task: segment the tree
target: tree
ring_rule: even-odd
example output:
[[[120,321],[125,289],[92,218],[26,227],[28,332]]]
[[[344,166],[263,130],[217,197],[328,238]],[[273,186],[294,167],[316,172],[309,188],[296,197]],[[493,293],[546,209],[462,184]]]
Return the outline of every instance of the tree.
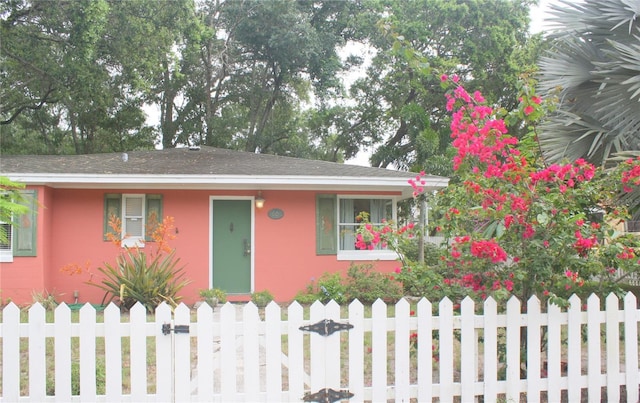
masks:
[[[37,0],[19,0],[2,3],[2,61],[3,82],[12,84],[2,87],[2,135],[4,152],[26,151],[6,149],[4,145],[27,148],[33,152],[66,153],[84,153],[153,147],[154,137],[153,130],[145,125],[145,114],[142,109],[150,78],[158,72],[159,57],[170,51],[173,42],[171,21],[180,21],[180,11],[190,0],[157,3],[149,0],[136,0],[121,2],[112,0],[61,2]],[[34,137],[38,140],[35,147],[28,145]]]
[[[612,225],[629,218],[626,209],[615,204],[616,194],[640,187],[640,158],[623,163],[614,171],[606,171],[580,159],[571,163],[545,166],[536,149],[510,135],[500,110],[490,107],[480,92],[469,93],[461,86],[455,85],[454,90],[448,93],[447,110],[452,112],[451,132],[455,149],[454,168],[462,180],[442,190],[438,196],[438,208],[442,218],[436,223],[438,232],[448,240],[441,245],[440,258],[423,265],[406,259],[400,278],[406,289],[432,297],[448,296],[458,298],[471,294],[483,299],[491,295],[498,299],[505,299],[514,295],[525,301],[534,295],[557,304],[565,304],[571,294],[585,295],[595,291],[606,293],[622,291],[618,268],[628,276],[640,271],[640,250],[636,236],[616,232]],[[523,94],[521,104],[515,112],[534,126],[541,115],[544,102],[533,93]],[[406,226],[396,231],[386,228],[374,229],[370,226],[361,228],[361,233],[369,240],[377,238],[395,247],[409,232]],[[411,182],[418,198],[422,193],[419,176]]]
[[[614,0],[587,0],[579,3],[566,3],[562,6],[552,5],[555,27],[552,51],[540,59],[540,90],[544,95],[559,96],[559,107],[540,128],[539,140],[545,159],[550,163],[557,163],[565,158],[571,161],[583,158],[597,165],[609,166],[618,164],[612,159],[617,153],[640,150],[640,62],[640,23],[637,18],[640,13],[640,4],[636,1]]]
[[[552,36],[554,43],[552,51],[540,61],[540,92],[559,98],[559,107],[540,128],[539,141],[545,159],[550,163],[557,163],[564,159],[572,161],[582,158],[601,166],[614,167],[621,162],[640,154],[640,26],[636,16],[640,13],[640,2],[621,0],[588,0],[582,3],[567,4],[563,7],[552,5],[556,30]],[[620,193],[619,202],[631,207],[635,219],[640,219],[640,189],[634,189],[633,193]]]
[[[442,0],[400,1],[370,1],[365,2],[358,21],[365,42],[373,48],[375,53],[365,77],[354,83],[350,90],[351,96],[357,103],[352,109],[355,115],[349,134],[363,144],[382,144],[377,147],[371,161],[374,166],[386,167],[391,164],[404,168],[415,164],[423,167],[428,164],[429,172],[446,175],[452,172],[446,168],[446,150],[450,143],[447,127],[449,118],[440,104],[444,91],[435,72],[442,71],[453,72],[471,81],[473,86],[482,90],[491,101],[511,106],[516,102],[512,90],[519,74],[531,67],[533,59],[528,65],[523,63],[523,49],[527,42],[529,1],[504,1],[482,0],[455,2]]]

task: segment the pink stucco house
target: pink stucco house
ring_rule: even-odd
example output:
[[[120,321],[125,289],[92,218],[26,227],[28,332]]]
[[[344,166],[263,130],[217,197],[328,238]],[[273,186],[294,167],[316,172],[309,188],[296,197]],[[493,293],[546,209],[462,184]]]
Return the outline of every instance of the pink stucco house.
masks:
[[[120,153],[79,155],[27,155],[1,156],[0,175],[25,184],[27,193],[34,197],[33,212],[17,219],[18,225],[9,226],[13,241],[0,247],[0,287],[2,299],[10,298],[17,303],[31,302],[33,292],[52,292],[65,302],[101,302],[104,292],[86,284],[91,272],[106,262],[114,262],[118,249],[105,236],[109,215],[116,215],[122,219],[123,244],[131,244],[144,237],[150,215],[173,217],[176,237],[172,242],[191,282],[182,292],[185,303],[197,301],[199,289],[219,287],[236,299],[247,299],[253,291],[270,290],[280,302],[289,300],[311,280],[325,272],[346,271],[352,262],[376,261],[379,270],[390,271],[397,265],[394,253],[387,250],[355,251],[353,232],[358,212],[369,211],[372,223],[396,216],[396,202],[411,196],[412,190],[407,181],[416,175],[406,172],[203,147]],[[447,177],[425,176],[425,188],[434,190],[447,186]],[[71,275],[60,269],[75,264],[86,269],[82,274]]]

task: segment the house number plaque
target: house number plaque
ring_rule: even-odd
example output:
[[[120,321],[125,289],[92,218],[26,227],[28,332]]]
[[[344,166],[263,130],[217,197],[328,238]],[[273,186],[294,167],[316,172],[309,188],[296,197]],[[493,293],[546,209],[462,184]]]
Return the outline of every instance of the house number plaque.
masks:
[[[270,218],[275,220],[280,219],[284,216],[284,211],[281,209],[278,208],[274,208],[268,211],[268,215]]]

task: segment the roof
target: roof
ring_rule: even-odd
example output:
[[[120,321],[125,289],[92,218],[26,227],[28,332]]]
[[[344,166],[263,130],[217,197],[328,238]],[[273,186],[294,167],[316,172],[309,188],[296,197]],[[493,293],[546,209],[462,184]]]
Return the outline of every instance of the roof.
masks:
[[[114,187],[135,188],[178,188],[283,189],[390,190],[397,191],[402,188],[403,193],[410,195],[412,190],[406,181],[415,177],[414,173],[330,162],[237,151],[204,146],[196,149],[182,148],[114,153],[71,155],[3,155],[0,161],[0,173],[14,180],[28,184],[40,184],[53,187],[94,188]],[[427,175],[425,189],[437,189],[447,185],[448,178]]]

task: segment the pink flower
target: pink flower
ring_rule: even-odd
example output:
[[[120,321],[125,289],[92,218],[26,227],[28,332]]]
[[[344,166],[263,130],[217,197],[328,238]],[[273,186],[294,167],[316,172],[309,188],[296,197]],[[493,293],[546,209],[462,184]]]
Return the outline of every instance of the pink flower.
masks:
[[[528,116],[529,115],[534,112],[534,108],[530,105],[529,105],[524,108],[524,114]]]
[[[540,104],[542,100],[541,98],[536,96],[532,96],[530,100],[536,104]]]

